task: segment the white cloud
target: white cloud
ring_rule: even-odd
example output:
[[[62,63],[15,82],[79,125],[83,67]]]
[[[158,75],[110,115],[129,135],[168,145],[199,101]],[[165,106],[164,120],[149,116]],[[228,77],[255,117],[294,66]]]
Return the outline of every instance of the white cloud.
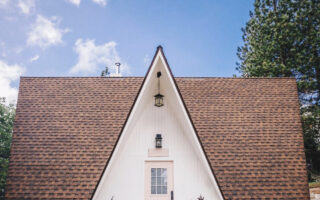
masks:
[[[107,65],[111,72],[115,72],[115,63],[120,61],[121,65],[121,74],[129,74],[129,67],[126,63],[122,62],[115,47],[116,47],[116,43],[113,41],[100,45],[96,45],[94,40],[88,40],[83,41],[82,39],[78,39],[75,44],[74,50],[78,55],[78,63],[71,68],[70,73],[74,74],[78,73],[87,74],[91,74],[100,75],[100,73]]]
[[[62,38],[63,34],[70,31],[69,29],[61,29],[58,27],[61,20],[60,21],[57,17],[53,17],[51,20],[44,17],[45,16],[38,15],[36,21],[36,22],[33,26],[33,27],[30,33],[29,31],[27,42],[28,45],[39,46],[42,48],[46,48],[53,45],[57,45],[63,43]]]
[[[91,1],[101,6],[103,6],[103,7],[107,5],[107,0],[93,0]],[[81,0],[67,0],[68,2],[73,4],[77,6],[78,8],[80,6],[81,2]]]
[[[30,60],[28,61],[32,62],[36,61],[41,57],[38,55],[33,56],[35,57],[30,58]]]
[[[0,61],[0,97],[5,97],[6,99],[6,103],[11,103],[15,104],[17,99],[18,92],[17,88],[12,87],[11,84],[11,83],[19,78],[25,70],[24,68],[18,65],[9,65],[5,62],[1,60]]]
[[[9,1],[10,0],[0,0],[0,7],[6,7],[8,5]]]
[[[107,1],[105,0],[92,0],[93,2],[101,6],[106,6],[107,5]]]
[[[22,51],[24,51],[24,47],[20,46],[13,47],[9,48],[6,44],[5,42],[1,42],[0,40],[0,56],[3,57],[7,57],[9,55],[14,55],[14,54],[16,55],[21,54]]]
[[[13,52],[17,54],[20,54],[24,49],[24,47],[20,46],[13,48]]]
[[[20,11],[24,14],[30,14],[31,11],[34,7],[35,9],[35,0],[19,0],[18,5],[18,7],[22,10]]]
[[[69,2],[79,7],[79,6],[81,2],[81,0],[66,0]]]

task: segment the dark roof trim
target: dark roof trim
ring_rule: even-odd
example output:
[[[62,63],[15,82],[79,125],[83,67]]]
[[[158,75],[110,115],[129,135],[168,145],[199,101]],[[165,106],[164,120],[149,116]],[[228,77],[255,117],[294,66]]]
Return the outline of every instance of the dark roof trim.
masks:
[[[150,72],[152,66],[159,51],[161,52],[165,61],[167,66],[168,66],[169,72],[177,89],[179,95],[182,101],[184,107],[191,122],[193,128],[196,134],[198,140],[200,144],[202,150],[210,167],[212,173],[218,186],[219,190],[222,195],[223,199],[225,199],[225,197],[221,189],[221,187],[212,167],[209,161],[207,154],[204,149],[203,145],[201,141],[198,133],[195,127],[192,119],[188,109],[187,108],[178,86],[172,72],[168,62],[163,51],[163,49],[161,45],[159,45],[156,51],[148,70],[145,76],[133,103],[128,114],[118,137],[110,155],[102,172],[98,181],[92,194],[91,199],[93,198],[99,184],[100,184],[102,177],[105,172],[108,165],[114,153],[115,149],[118,144],[120,138],[127,123],[129,117],[138,98],[144,84]]]
[[[101,77],[91,76],[75,77],[71,76],[59,77],[51,76],[53,77],[48,77],[42,76],[44,77],[25,76],[20,76],[20,79],[31,79],[29,78],[36,79],[77,79],[87,78],[98,79],[115,79],[134,78],[144,78],[144,76],[131,76],[113,77]],[[293,77],[209,77],[201,76],[197,77],[189,76],[177,76],[174,78],[199,79],[289,79],[289,80],[293,79],[295,80],[297,78]]]
[[[193,128],[196,134],[198,140],[201,146],[202,151],[203,151],[206,158],[207,162],[209,165],[212,173],[218,186],[218,187],[223,198],[224,199],[226,199],[221,189],[221,187],[217,178],[211,165],[206,152],[205,151],[203,145],[201,141],[198,133],[195,127],[192,119],[188,109],[183,98],[179,88],[176,82],[175,77],[174,77],[168,62],[165,56],[162,48],[160,48],[160,50],[163,56],[167,66],[168,66],[169,72],[177,89],[178,93],[180,97],[184,107],[186,110],[188,116],[191,122]]]

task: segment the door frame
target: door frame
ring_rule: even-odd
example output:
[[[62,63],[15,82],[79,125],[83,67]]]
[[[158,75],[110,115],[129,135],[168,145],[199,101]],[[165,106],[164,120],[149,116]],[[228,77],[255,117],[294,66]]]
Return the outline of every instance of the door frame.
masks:
[[[145,163],[145,175],[144,173],[145,187],[144,191],[145,200],[159,200],[166,199],[171,197],[171,191],[174,191],[174,164],[173,160],[146,160]],[[151,192],[151,172],[148,170],[154,167],[152,166],[154,165],[155,166],[154,168],[163,168],[163,166],[166,166],[168,168],[167,173],[167,179],[168,183],[167,188],[167,195],[160,195],[162,194],[152,195]],[[159,164],[159,167],[155,165]],[[171,178],[168,177],[171,175]],[[171,180],[171,183],[168,182]]]

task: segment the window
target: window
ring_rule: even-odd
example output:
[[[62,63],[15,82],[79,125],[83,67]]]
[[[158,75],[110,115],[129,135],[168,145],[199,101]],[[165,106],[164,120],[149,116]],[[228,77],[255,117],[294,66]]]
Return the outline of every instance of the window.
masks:
[[[167,168],[151,168],[151,194],[167,194]]]
[[[171,199],[170,196],[172,190],[173,192],[173,161],[161,161],[151,160],[145,162],[145,200],[167,200]]]

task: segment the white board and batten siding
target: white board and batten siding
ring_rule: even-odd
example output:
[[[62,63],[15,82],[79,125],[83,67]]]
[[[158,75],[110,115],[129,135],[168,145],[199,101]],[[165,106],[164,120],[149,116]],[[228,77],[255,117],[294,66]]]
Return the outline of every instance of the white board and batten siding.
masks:
[[[173,161],[173,188],[175,200],[195,200],[201,195],[207,200],[219,200],[223,198],[208,164],[206,160],[203,152],[190,123],[187,119],[187,115],[178,94],[165,62],[161,51],[158,51],[153,66],[152,66],[124,129],[117,146],[97,188],[93,199],[98,200],[145,200],[146,186],[146,162],[151,161]],[[168,150],[168,156],[160,157],[149,157],[147,152],[155,147],[155,137],[157,133],[162,134],[163,140],[163,148]],[[159,70],[162,74],[161,79],[161,92],[164,96],[164,107],[154,107],[154,96],[157,92],[157,79],[156,74]]]

